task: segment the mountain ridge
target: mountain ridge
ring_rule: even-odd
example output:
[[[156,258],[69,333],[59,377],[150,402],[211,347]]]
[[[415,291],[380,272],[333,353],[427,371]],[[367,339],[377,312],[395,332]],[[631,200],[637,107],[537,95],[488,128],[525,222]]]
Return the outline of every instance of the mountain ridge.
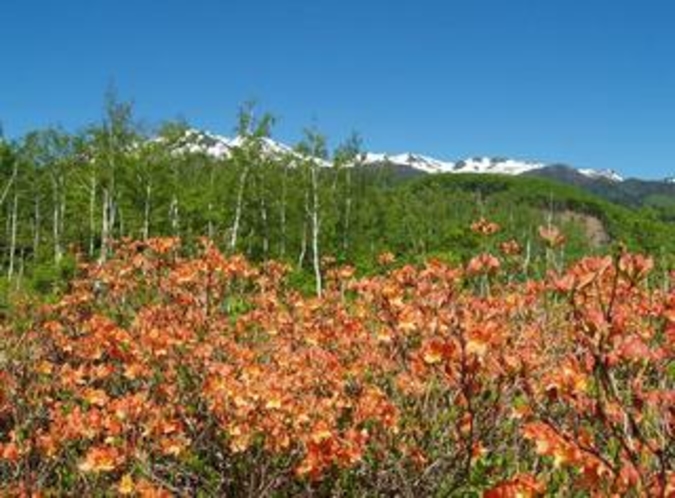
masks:
[[[618,183],[630,180],[670,184],[675,185],[675,175],[659,180],[648,180],[637,178],[626,178],[614,169],[579,168],[561,163],[527,160],[499,157],[475,156],[455,161],[442,160],[428,155],[413,152],[393,153],[372,152],[361,153],[354,163],[365,166],[394,166],[400,168],[408,168],[417,172],[434,174],[443,173],[459,174],[464,173],[509,175],[536,174],[549,170],[548,174],[541,175],[551,178],[556,176],[549,173],[563,167],[568,168],[580,175],[591,180]],[[232,138],[202,130],[188,129],[179,142],[179,148],[185,152],[204,153],[217,159],[229,157],[233,149],[243,144],[243,138],[239,136]],[[262,149],[265,153],[276,155],[290,154],[298,158],[303,156],[292,147],[268,137],[261,137]],[[332,166],[332,161],[319,159],[322,166]]]

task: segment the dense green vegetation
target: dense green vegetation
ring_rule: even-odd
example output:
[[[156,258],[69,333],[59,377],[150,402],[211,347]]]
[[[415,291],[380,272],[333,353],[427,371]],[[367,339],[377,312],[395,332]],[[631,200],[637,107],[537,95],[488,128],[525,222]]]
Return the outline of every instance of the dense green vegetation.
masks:
[[[552,165],[540,170],[535,170],[527,173],[528,176],[548,178],[574,186],[608,201],[634,209],[642,209],[650,212],[650,216],[659,218],[669,222],[675,221],[675,183],[663,180],[659,181],[630,178],[619,182],[609,180],[605,178],[589,178],[571,167],[563,165]]]
[[[358,136],[352,136],[330,154],[323,136],[311,130],[297,148],[301,153],[270,154],[265,151],[265,138],[271,135],[273,120],[269,115],[255,120],[249,107],[241,110],[237,132],[242,141],[229,157],[218,159],[202,153],[184,153],[201,138],[182,123],[167,123],[155,132],[144,132],[134,119],[131,105],[109,96],[103,121],[73,135],[55,128],[33,132],[14,142],[0,141],[0,259],[4,289],[27,288],[49,293],[74,271],[76,258],[106,260],[116,239],[178,236],[189,245],[205,235],[228,253],[242,253],[254,261],[273,258],[293,264],[298,280],[321,291],[321,259],[327,255],[367,271],[379,253],[390,250],[405,261],[435,256],[451,261],[463,261],[478,250],[494,250],[499,243],[515,238],[534,261],[545,252],[536,234],[539,226],[553,223],[562,227],[569,241],[561,258],[573,258],[605,246],[608,241],[622,241],[631,249],[669,255],[675,247],[675,229],[653,209],[632,210],[600,199],[575,188],[538,178],[461,175],[406,178],[387,168],[350,167],[357,164],[362,145]],[[493,247],[484,247],[469,225],[481,216],[495,221],[503,227]],[[332,167],[321,166],[322,159],[330,159]]]
[[[675,246],[675,226],[665,221],[656,213],[647,209],[638,210],[612,203],[574,187],[541,178],[522,176],[517,177],[482,175],[442,175],[422,179],[417,183],[409,186],[418,191],[422,189],[434,189],[442,195],[459,195],[473,193],[485,199],[486,210],[489,217],[501,223],[509,233],[518,236],[518,226],[531,230],[532,226],[542,222],[542,214],[554,214],[568,211],[593,217],[600,221],[611,240],[622,242],[632,249],[650,252],[671,252]],[[589,241],[583,235],[580,240],[576,240],[572,250],[575,256],[588,248]]]

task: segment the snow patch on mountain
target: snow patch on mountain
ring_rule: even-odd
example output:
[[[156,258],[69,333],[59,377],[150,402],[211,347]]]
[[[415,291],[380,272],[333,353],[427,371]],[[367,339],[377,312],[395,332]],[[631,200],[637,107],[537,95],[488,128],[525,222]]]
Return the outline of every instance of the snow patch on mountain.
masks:
[[[225,158],[231,155],[233,146],[230,139],[222,136],[203,131],[188,129],[185,133],[174,145],[174,150],[186,153],[201,153],[217,159]]]
[[[475,157],[453,162],[439,160],[428,156],[410,153],[391,155],[380,153],[367,153],[363,164],[371,165],[380,164],[389,164],[408,167],[428,173],[452,173],[459,174],[463,173],[508,175],[513,176],[545,168],[550,165],[543,162],[520,160],[504,158]],[[615,182],[623,182],[623,177],[613,170],[577,169],[579,173],[587,177],[595,179],[604,179]]]
[[[172,143],[173,149],[176,153],[199,154],[203,154],[216,159],[226,159],[231,157],[234,149],[242,147],[246,140],[243,136],[238,136],[231,138],[206,131],[191,129],[187,129],[183,136]],[[287,145],[276,141],[268,137],[261,137],[257,139],[263,154],[273,157],[287,156],[297,160],[306,158],[303,155]],[[321,166],[330,166],[331,164],[323,159],[315,158],[314,160]]]
[[[443,161],[419,154],[406,153],[391,155],[379,153],[367,153],[361,164],[368,165],[389,164],[408,167],[428,173],[441,173],[453,171],[454,163]]]
[[[445,161],[418,154],[408,153],[393,155],[378,153],[367,153],[364,163],[370,165],[387,163],[400,166],[405,166],[429,173],[462,173],[518,175],[526,172],[545,167],[544,163],[485,157],[475,157],[455,162]]]
[[[625,179],[619,174],[613,170],[609,169],[593,170],[595,169],[578,169],[577,171],[581,174],[590,178],[597,179],[603,179],[608,180],[614,182],[621,182]]]
[[[546,164],[538,162],[521,161],[512,159],[508,159],[481,157],[471,158],[457,162],[453,169],[452,173],[482,173],[512,175],[519,175],[531,171],[543,168]]]

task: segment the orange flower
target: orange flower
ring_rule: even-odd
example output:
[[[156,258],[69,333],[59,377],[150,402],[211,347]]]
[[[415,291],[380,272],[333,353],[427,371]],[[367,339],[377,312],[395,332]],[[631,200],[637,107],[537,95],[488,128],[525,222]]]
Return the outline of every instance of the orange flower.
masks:
[[[0,444],[0,458],[7,461],[15,463],[19,460],[21,455],[18,448],[17,444],[13,441],[5,444]]]
[[[115,470],[124,460],[123,456],[117,448],[109,446],[98,446],[90,448],[86,455],[84,460],[79,464],[78,468],[83,472],[91,473],[108,472]]]
[[[564,244],[566,240],[565,236],[561,232],[558,227],[553,225],[549,225],[548,227],[539,226],[539,235],[545,242],[548,246],[553,248],[558,247]]]
[[[380,254],[377,259],[379,265],[386,266],[390,265],[395,262],[395,257],[393,253],[389,252],[385,252],[381,254]]]
[[[500,250],[504,255],[509,256],[513,256],[521,254],[522,248],[519,243],[515,240],[511,239],[511,240],[504,242],[500,243]]]
[[[496,223],[490,222],[484,218],[479,219],[471,224],[471,230],[476,233],[481,235],[486,236],[492,235],[500,230],[500,226]]]
[[[501,483],[487,491],[483,494],[484,498],[530,498],[542,495],[546,490],[544,485],[539,482],[532,476],[528,474],[519,474],[511,479]]]
[[[490,254],[485,253],[471,259],[467,266],[467,273],[470,275],[495,274],[500,268],[500,264],[499,259]]]
[[[425,345],[421,350],[421,355],[424,362],[430,365],[436,364],[451,357],[455,349],[452,343],[439,341],[441,340],[434,339]]]

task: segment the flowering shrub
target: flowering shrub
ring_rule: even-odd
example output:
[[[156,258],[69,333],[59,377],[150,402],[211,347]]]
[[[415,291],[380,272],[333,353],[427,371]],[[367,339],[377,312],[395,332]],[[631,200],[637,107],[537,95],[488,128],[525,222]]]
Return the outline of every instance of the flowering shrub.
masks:
[[[672,496],[675,490],[675,281],[657,288],[649,283],[653,261],[639,255],[584,259],[565,272],[553,273],[544,281],[514,279],[500,257],[485,253],[456,268],[432,260],[422,267],[396,266],[393,254],[380,258],[387,272],[370,278],[356,278],[352,267],[330,267],[323,297],[304,297],[286,284],[287,267],[274,261],[255,267],[240,257],[226,257],[206,240],[198,256],[183,257],[178,239],[123,243],[109,262],[88,265],[60,301],[37,311],[35,320],[1,328],[0,375],[0,492],[11,495],[115,493],[132,496],[309,494],[313,493],[403,495],[483,493],[495,497],[585,493]],[[483,220],[473,229],[489,235],[498,229]],[[516,241],[510,243],[504,257],[518,258]]]

